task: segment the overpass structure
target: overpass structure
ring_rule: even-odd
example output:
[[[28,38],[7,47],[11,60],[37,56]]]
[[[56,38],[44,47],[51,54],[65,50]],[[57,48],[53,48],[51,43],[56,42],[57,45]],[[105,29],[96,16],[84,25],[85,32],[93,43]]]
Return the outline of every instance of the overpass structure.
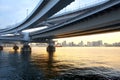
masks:
[[[32,39],[48,38],[59,38],[70,37],[83,35],[99,33],[104,32],[106,32],[120,30],[120,15],[119,17],[120,11],[120,1],[118,0],[112,0],[104,4],[85,10],[78,12],[76,12],[72,14],[61,17],[58,18],[58,16],[56,19],[48,20],[49,23],[49,21],[53,22],[52,21],[56,23],[58,21],[59,23],[54,25],[51,27],[44,29],[44,30],[31,33],[30,35]]]
[[[53,15],[57,12],[59,11],[68,5],[75,0],[40,0],[39,4],[38,4],[31,14],[21,23],[14,27],[12,27],[0,30],[0,34],[14,33],[17,32],[15,31],[20,32],[25,29],[29,29],[35,27],[36,27],[37,24],[43,21],[44,21]]]
[[[57,38],[61,38],[77,36],[92,34],[109,32],[114,31],[119,31],[120,29],[120,0],[110,0],[107,2],[100,5],[94,6],[93,7],[82,10],[77,11],[67,14],[55,17],[52,17],[52,14],[53,15],[72,2],[74,0],[42,0],[37,7],[33,13],[23,22],[19,25],[13,28],[4,29],[0,31],[0,34],[16,33],[16,29],[19,34],[20,37],[18,38],[16,36],[10,37],[0,37],[3,40],[15,40],[27,42],[46,42],[52,45],[55,43],[51,40]],[[29,29],[41,26],[47,26],[45,25],[49,26],[45,29],[33,32],[27,34],[21,35],[21,31],[25,29]]]

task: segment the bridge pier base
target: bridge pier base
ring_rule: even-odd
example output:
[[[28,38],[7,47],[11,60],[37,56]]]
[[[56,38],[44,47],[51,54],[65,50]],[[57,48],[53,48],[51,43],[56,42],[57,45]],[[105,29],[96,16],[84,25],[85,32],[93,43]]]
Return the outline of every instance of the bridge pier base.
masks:
[[[14,51],[17,51],[19,48],[16,44],[13,46]]]
[[[47,52],[55,52],[55,45],[54,47],[55,43],[53,40],[49,40],[48,43]]]
[[[3,50],[3,46],[0,45],[0,51],[2,51]]]
[[[21,49],[21,53],[31,53],[31,48],[28,44],[27,41],[26,43],[24,43],[23,47]]]

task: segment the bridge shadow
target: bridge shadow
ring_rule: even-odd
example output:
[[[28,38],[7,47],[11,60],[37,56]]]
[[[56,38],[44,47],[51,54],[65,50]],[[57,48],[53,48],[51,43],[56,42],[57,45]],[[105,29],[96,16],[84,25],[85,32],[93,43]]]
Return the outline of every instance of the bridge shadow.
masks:
[[[48,67],[50,71],[53,66],[54,58],[53,59],[54,53],[53,51],[49,51],[48,54]]]
[[[54,51],[48,51],[47,54],[48,52],[47,63],[46,61],[47,65],[45,66],[46,68],[45,72],[44,70],[46,78],[50,79],[54,78],[54,77],[59,75],[59,72],[56,70],[58,70],[56,66],[57,61],[55,59],[55,55],[54,57],[55,53]]]
[[[15,74],[19,76],[18,79],[19,80],[20,77],[20,80],[22,79],[23,80],[37,80],[38,77],[42,77],[43,76],[39,75],[39,71],[38,70],[32,63],[31,56],[31,52],[27,51],[22,51],[22,53],[19,53],[18,51],[14,51],[10,53],[9,56],[9,61],[10,65],[16,67],[17,70],[16,71],[17,73]]]
[[[21,56],[21,60],[24,61],[30,62],[28,61],[30,61],[31,53],[32,52],[22,51],[20,55]]]
[[[27,51],[23,51],[20,55],[21,59],[21,63],[20,72],[22,74],[20,74],[23,80],[39,80],[40,76],[41,78],[44,76],[41,75],[41,71],[39,71],[37,67],[36,67],[32,61],[31,56],[31,52]]]

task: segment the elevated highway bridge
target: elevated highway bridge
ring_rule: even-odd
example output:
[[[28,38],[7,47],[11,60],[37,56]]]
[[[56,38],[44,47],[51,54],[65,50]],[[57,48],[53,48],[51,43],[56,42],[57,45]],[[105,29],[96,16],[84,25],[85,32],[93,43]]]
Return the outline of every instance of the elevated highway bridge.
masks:
[[[89,8],[71,13],[60,16],[54,17],[51,16],[53,15],[72,2],[74,0],[42,0],[42,1],[32,15],[29,16],[24,22],[17,26],[13,28],[4,29],[0,31],[1,36],[3,34],[13,33],[12,34],[16,33],[16,29],[19,34],[19,36],[13,36],[12,38],[8,37],[4,37],[0,36],[1,40],[16,40],[26,42],[46,42],[51,46],[55,43],[51,40],[57,38],[61,38],[77,36],[93,34],[109,32],[116,31],[120,31],[120,0],[110,0],[107,2],[103,4]],[[47,25],[48,26],[46,29],[40,30],[33,32],[25,34],[21,34],[21,31],[27,29],[35,28],[41,26],[45,26]]]
[[[40,0],[39,4],[38,4],[31,14],[21,23],[14,27],[12,27],[0,30],[0,34],[14,33],[17,32],[15,31],[20,32],[25,29],[29,29],[35,27],[36,27],[37,24],[43,21],[44,21],[59,11],[68,5],[75,0]]]
[[[53,26],[40,31],[38,31],[31,33],[30,34],[31,39],[35,39],[46,38],[46,39],[53,38],[61,38],[77,36],[84,35],[100,33],[115,31],[119,31],[120,29],[120,15],[119,17],[120,11],[120,1],[116,0],[112,1],[112,0],[104,4],[85,10],[79,12],[79,11],[65,16],[61,16],[56,18],[50,19],[49,18],[48,23],[54,24],[50,26]]]

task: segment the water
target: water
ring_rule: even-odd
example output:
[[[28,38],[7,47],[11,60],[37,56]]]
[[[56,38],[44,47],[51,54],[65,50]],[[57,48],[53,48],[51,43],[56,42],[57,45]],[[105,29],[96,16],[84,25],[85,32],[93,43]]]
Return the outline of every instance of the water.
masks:
[[[48,54],[45,47],[32,47],[32,53],[30,54],[21,54],[18,50],[18,52],[11,51],[13,50],[9,48],[5,48],[4,51],[0,52],[0,80],[120,80],[120,47],[59,47],[57,48],[55,53],[51,54],[53,53]]]

